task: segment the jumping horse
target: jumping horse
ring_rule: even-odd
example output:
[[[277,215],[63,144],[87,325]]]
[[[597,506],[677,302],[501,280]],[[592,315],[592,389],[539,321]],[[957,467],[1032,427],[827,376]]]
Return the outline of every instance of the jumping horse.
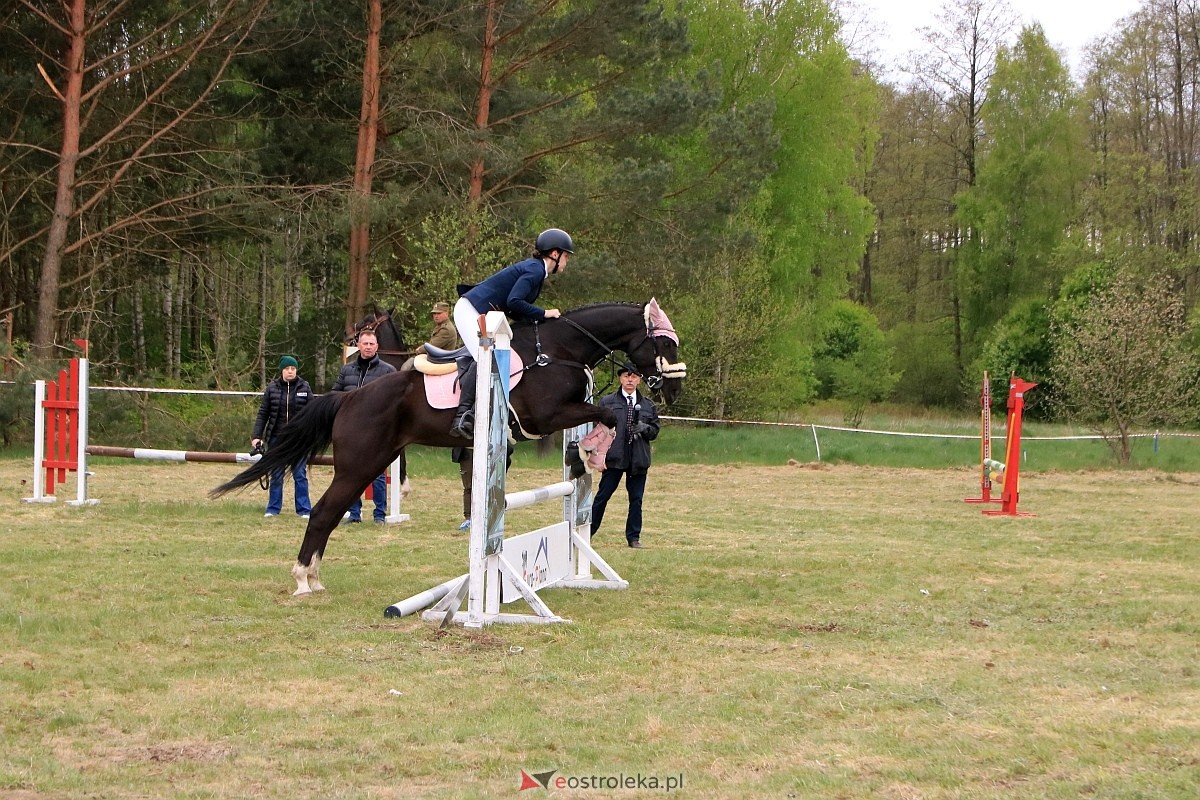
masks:
[[[334,477],[328,489],[313,508],[292,574],[297,584],[294,596],[324,590],[318,573],[329,537],[354,499],[410,444],[444,447],[462,446],[463,441],[448,434],[456,410],[432,408],[426,397],[424,374],[411,370],[394,372],[353,391],[323,394],[313,399],[281,432],[274,446],[256,463],[209,493],[213,498],[257,482],[260,476],[301,462],[333,445]],[[614,352],[623,351],[645,377],[647,387],[668,405],[678,398],[687,369],[678,359],[679,338],[654,299],[649,304],[601,303],[574,309],[551,321],[513,323],[512,347],[524,364],[522,376],[509,393],[515,429],[537,438],[589,422],[612,428],[617,424],[614,412],[584,401],[592,372],[603,360],[617,361]]]

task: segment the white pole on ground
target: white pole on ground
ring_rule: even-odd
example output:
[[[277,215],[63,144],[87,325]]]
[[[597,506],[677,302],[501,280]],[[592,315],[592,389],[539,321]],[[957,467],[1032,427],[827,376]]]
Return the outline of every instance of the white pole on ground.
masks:
[[[462,581],[468,578],[465,574],[445,582],[392,605],[385,609],[385,617],[401,617],[415,613],[435,604],[444,597]]]

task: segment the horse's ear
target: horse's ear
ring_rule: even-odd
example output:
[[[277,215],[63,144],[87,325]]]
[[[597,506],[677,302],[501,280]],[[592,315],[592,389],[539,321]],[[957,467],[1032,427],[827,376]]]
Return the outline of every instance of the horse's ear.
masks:
[[[395,306],[394,306],[387,308],[386,314],[390,317],[394,316],[393,315],[395,310]]]

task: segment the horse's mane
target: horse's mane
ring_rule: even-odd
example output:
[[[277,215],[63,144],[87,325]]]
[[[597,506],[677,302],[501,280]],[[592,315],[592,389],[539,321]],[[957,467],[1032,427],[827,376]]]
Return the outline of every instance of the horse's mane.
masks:
[[[601,308],[615,306],[627,306],[635,308],[640,311],[643,308],[644,304],[636,302],[624,301],[606,301],[589,304],[571,309],[565,313],[569,314],[589,310],[595,308]]]
[[[564,312],[564,316],[572,315],[577,313],[595,310],[600,310],[617,307],[634,309],[640,313],[644,307],[642,303],[626,301],[605,301],[592,303],[570,309]],[[534,323],[532,320],[524,319],[510,321],[510,326],[514,328],[530,326]]]

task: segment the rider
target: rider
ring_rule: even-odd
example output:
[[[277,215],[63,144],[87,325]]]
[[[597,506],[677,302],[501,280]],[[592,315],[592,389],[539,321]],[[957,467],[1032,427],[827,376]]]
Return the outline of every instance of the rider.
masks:
[[[473,438],[475,390],[475,361],[478,356],[478,316],[497,309],[516,319],[542,321],[560,317],[559,309],[542,309],[535,304],[547,276],[564,270],[574,250],[571,236],[561,229],[550,228],[537,235],[532,257],[511,265],[472,287],[460,287],[461,295],[454,308],[454,321],[473,360],[460,381],[460,402],[449,434],[463,438]]]

